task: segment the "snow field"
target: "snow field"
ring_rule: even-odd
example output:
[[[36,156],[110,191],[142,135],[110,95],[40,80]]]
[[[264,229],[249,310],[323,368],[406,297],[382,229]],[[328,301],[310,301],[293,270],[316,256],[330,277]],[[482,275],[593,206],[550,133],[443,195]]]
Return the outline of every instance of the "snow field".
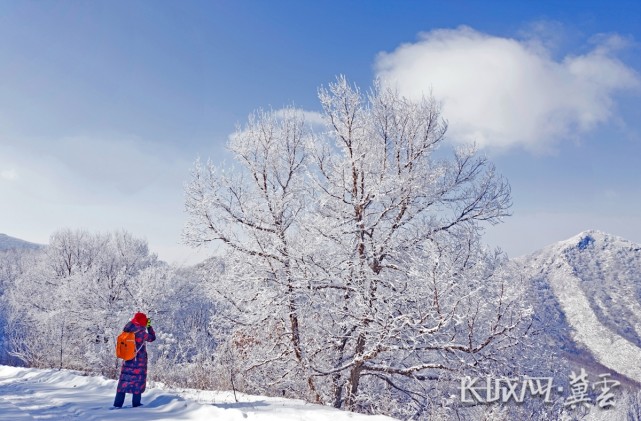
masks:
[[[303,401],[237,394],[239,402],[235,401],[233,393],[195,390],[173,390],[162,387],[148,387],[142,398],[144,406],[139,408],[131,408],[131,395],[127,395],[123,409],[111,409],[117,382],[98,376],[88,376],[64,370],[45,370],[0,366],[0,420],[14,421],[33,420],[65,420],[76,419],[85,421],[117,420],[138,421],[158,420],[277,421],[317,421],[330,420],[334,421],[353,420],[389,421],[394,419],[386,416],[370,416],[337,410],[333,408],[310,404]]]

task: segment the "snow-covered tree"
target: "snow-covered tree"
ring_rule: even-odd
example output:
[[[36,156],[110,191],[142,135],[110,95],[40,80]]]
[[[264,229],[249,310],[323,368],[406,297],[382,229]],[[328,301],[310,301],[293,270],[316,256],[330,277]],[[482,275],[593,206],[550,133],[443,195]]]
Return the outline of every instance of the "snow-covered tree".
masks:
[[[307,385],[313,394],[315,389],[313,378],[303,354],[300,322],[302,297],[296,267],[300,260],[301,240],[299,222],[307,204],[306,177],[307,145],[313,137],[302,115],[292,108],[278,114],[260,110],[251,116],[246,126],[232,137],[229,146],[243,170],[217,168],[211,163],[204,167],[197,163],[187,193],[187,209],[191,217],[184,237],[192,244],[197,245],[213,241],[221,241],[231,251],[227,257],[225,274],[211,287],[211,292],[229,310],[217,324],[218,331],[231,324],[235,329],[229,341],[241,353],[260,352],[247,360],[247,370],[256,374],[245,378],[266,378],[267,383],[276,382],[281,387],[298,388],[300,376],[307,378]],[[264,344],[259,350],[252,345],[257,342]],[[304,393],[299,388],[295,393]]]
[[[130,282],[130,288],[133,292],[134,300],[151,318],[157,334],[157,341],[148,349],[151,357],[150,372],[154,379],[178,386],[204,388],[219,385],[203,376],[211,372],[212,359],[217,343],[209,331],[209,326],[212,314],[216,309],[215,303],[204,292],[201,272],[196,268],[174,268],[168,265],[156,265],[143,270]]]
[[[143,311],[152,319],[159,339],[150,349],[151,376],[167,383],[185,386],[203,386],[198,377],[204,364],[211,364],[211,357],[217,344],[209,330],[211,317],[216,305],[202,290],[202,268],[175,268],[158,260],[148,249],[146,242],[124,231],[108,233],[93,233],[83,230],[63,229],[52,234],[49,244],[41,250],[18,253],[0,252],[0,343],[3,351],[29,365],[40,367],[70,368],[116,376],[120,363],[114,354],[115,339],[127,321],[138,311]],[[211,273],[216,273],[215,266],[202,264]]]
[[[319,93],[326,123],[325,132],[314,134],[300,112],[258,112],[233,136],[229,146],[239,168],[197,164],[187,191],[188,221],[184,236],[194,246],[219,240],[227,251],[225,276],[212,282],[211,290],[227,302],[228,346],[234,349],[248,387],[298,395],[338,407],[370,412],[419,414],[433,404],[434,379],[449,385],[463,373],[496,371],[508,359],[509,349],[517,345],[529,313],[519,301],[519,291],[501,254],[485,250],[480,241],[483,223],[496,223],[509,214],[510,186],[495,172],[494,167],[471,147],[457,149],[451,158],[437,149],[445,140],[446,126],[434,100],[411,101],[377,85],[366,95],[341,78]]]
[[[0,364],[16,362],[8,353],[10,345],[9,339],[12,332],[11,322],[13,318],[13,314],[9,298],[9,293],[17,281],[29,268],[34,266],[41,257],[43,253],[38,249],[12,249],[8,250],[0,251]]]
[[[7,292],[7,301],[10,308],[10,328],[9,343],[12,354],[33,365],[48,367],[52,366],[85,369],[89,367],[105,372],[115,369],[116,360],[113,354],[114,339],[132,310],[141,306],[130,288],[134,278],[144,269],[156,264],[156,256],[149,253],[146,242],[135,238],[127,232],[117,232],[106,234],[93,234],[86,231],[65,229],[54,233],[39,259],[16,278]]]

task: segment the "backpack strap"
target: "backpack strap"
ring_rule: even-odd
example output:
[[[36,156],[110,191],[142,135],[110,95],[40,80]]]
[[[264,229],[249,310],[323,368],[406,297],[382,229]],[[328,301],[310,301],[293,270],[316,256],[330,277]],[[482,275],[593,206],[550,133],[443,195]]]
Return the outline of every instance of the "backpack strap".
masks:
[[[145,345],[144,337],[141,343],[140,347],[136,347],[135,359],[137,360],[137,355],[138,353]],[[135,343],[135,336],[136,332],[134,332],[134,345]]]

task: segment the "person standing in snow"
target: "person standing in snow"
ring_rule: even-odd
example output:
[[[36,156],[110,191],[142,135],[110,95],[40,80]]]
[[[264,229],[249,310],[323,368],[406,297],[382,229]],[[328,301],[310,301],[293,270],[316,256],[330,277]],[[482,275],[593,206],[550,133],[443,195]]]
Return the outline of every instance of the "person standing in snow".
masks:
[[[146,390],[147,364],[147,359],[146,342],[153,342],[156,337],[154,329],[151,326],[151,320],[143,313],[139,312],[134,315],[134,318],[124,326],[123,331],[128,332],[134,332],[137,352],[136,357],[128,361],[123,361],[114,403],[114,407],[121,408],[125,399],[126,393],[132,393],[132,407],[141,406],[141,394]]]

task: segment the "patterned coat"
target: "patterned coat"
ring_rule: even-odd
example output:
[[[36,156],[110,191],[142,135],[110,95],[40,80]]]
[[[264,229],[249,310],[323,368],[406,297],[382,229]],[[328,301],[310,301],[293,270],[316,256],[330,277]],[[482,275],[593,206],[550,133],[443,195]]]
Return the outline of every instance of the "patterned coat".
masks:
[[[127,361],[123,361],[119,381],[117,388],[117,392],[132,393],[139,394],[144,392],[146,388],[147,366],[147,359],[146,342],[153,342],[156,338],[155,333],[152,327],[147,328],[143,326],[139,326],[129,321],[122,330],[128,332],[134,332],[135,336],[136,346],[139,351],[134,359]]]

